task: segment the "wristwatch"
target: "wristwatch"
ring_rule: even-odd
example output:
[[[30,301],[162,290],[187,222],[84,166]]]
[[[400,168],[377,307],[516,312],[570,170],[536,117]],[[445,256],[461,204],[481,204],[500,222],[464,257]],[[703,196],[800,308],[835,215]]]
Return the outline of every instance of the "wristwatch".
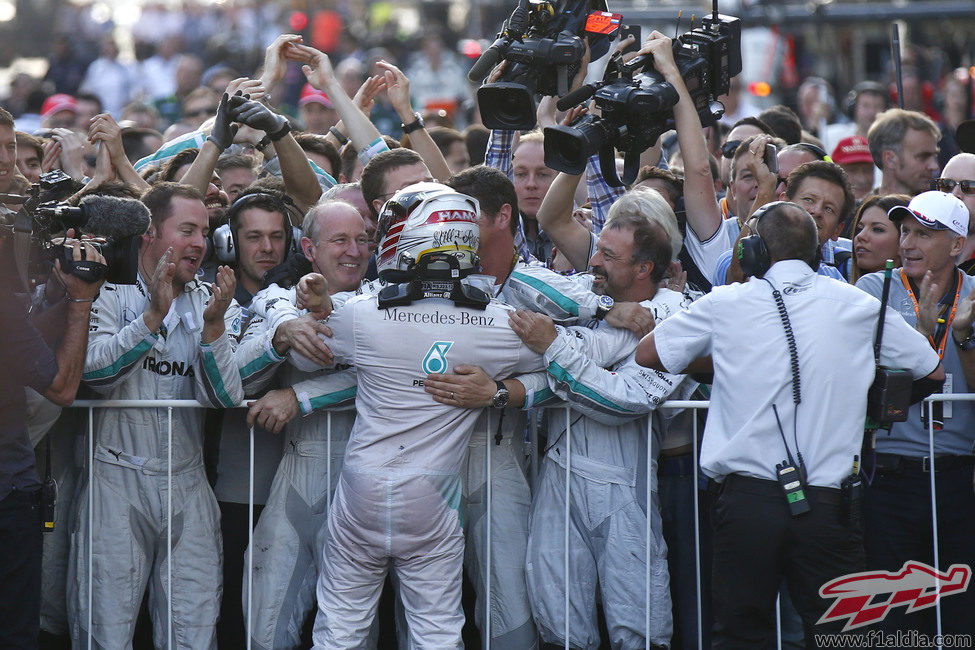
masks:
[[[348,141],[349,143],[349,138],[339,130],[336,126],[329,127],[329,132],[339,141],[340,146],[344,146]]]
[[[502,409],[508,405],[510,398],[509,390],[505,386],[503,382],[496,380],[496,385],[498,389],[492,400],[492,407]]]
[[[607,295],[600,295],[597,300],[597,306],[595,316],[596,320],[602,320],[613,308],[615,304],[614,299]]]
[[[413,132],[417,130],[425,128],[425,124],[420,114],[418,113],[414,113],[415,120],[407,124],[401,124],[401,129],[404,134],[408,134]]]

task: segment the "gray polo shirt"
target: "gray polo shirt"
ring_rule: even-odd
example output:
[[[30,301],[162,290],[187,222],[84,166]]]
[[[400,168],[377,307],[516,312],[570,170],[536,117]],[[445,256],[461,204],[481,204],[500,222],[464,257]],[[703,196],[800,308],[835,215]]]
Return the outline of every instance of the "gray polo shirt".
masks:
[[[934,433],[934,448],[936,454],[971,455],[975,441],[975,403],[968,401],[945,402],[943,408],[943,429]],[[878,452],[917,457],[929,455],[929,436],[927,427],[921,422],[921,403],[911,406],[907,421],[894,424],[889,435],[881,431],[876,438]],[[942,361],[948,378],[945,383],[944,392],[963,393],[973,392],[965,380],[957,347],[952,340],[947,340]],[[902,269],[894,269],[889,298],[890,307],[900,313],[908,324],[915,328],[917,321],[917,316],[912,299],[901,280]],[[882,295],[883,271],[861,277],[855,286],[878,298]],[[964,299],[975,287],[975,277],[962,274],[962,282],[959,293],[959,299]]]

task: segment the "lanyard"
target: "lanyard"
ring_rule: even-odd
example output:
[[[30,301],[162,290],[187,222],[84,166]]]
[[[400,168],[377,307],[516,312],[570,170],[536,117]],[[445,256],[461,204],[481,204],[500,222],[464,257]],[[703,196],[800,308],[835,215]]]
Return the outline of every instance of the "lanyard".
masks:
[[[957,271],[957,275],[955,279],[955,293],[948,319],[943,318],[944,311],[946,306],[943,302],[944,296],[939,304],[939,315],[936,331],[928,339],[933,348],[937,351],[939,358],[943,359],[944,352],[948,337],[948,330],[956,312],[962,282],[961,271]],[[901,280],[912,302],[918,320],[920,319],[919,306],[914,290],[902,268],[901,273]],[[935,341],[940,340],[940,344]]]

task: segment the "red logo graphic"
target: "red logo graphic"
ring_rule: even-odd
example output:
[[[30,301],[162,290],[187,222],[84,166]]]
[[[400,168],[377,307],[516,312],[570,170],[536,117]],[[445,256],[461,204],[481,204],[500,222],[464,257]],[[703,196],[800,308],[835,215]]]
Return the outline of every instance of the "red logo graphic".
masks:
[[[428,217],[425,223],[430,224],[442,223],[460,221],[460,222],[477,223],[479,218],[475,212],[468,210],[442,210],[432,212]]]
[[[961,564],[952,565],[945,574],[921,562],[907,561],[899,572],[893,573],[884,571],[866,572],[846,575],[824,584],[818,592],[823,599],[834,598],[838,599],[817,623],[823,623],[848,619],[843,631],[860,627],[883,620],[892,608],[906,605],[908,614],[934,606],[940,597],[963,592],[967,589],[971,576],[971,567]]]

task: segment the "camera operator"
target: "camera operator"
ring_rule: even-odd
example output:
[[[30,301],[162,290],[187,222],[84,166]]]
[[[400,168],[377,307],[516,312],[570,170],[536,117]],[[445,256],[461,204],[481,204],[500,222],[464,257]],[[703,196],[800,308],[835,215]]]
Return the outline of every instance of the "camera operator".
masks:
[[[89,313],[102,281],[88,283],[61,270],[57,261],[50,281],[59,283],[64,289],[64,303],[44,312],[44,323],[32,323],[15,293],[16,273],[11,267],[3,269],[0,284],[0,366],[5,369],[0,375],[0,585],[0,648],[35,648],[40,616],[42,532],[41,509],[41,485],[34,470],[35,456],[27,434],[25,388],[30,387],[61,407],[73,401],[81,379],[87,343]],[[0,259],[5,264],[13,259],[12,245],[7,239],[0,242]],[[90,245],[85,244],[85,258],[104,264],[104,258]],[[59,341],[54,352],[35,324],[51,332]],[[75,260],[82,260],[82,244],[74,241],[72,255]],[[10,115],[0,111],[0,119]]]
[[[828,581],[864,569],[863,528],[855,511],[860,502],[846,499],[840,488],[857,470],[869,386],[874,381],[873,328],[863,325],[876,319],[880,302],[851,290],[848,284],[818,276],[814,270],[818,243],[816,222],[796,204],[779,202],[757,215],[758,239],[748,244],[765,244],[765,271],[746,282],[718,288],[658,325],[638,346],[636,362],[661,371],[680,372],[712,366],[715,374],[708,418],[701,448],[701,469],[721,485],[713,515],[714,545],[712,584],[714,619],[713,648],[767,648],[774,639],[774,601],[783,577],[805,626],[807,647],[814,647],[812,631],[835,631],[816,624],[831,603],[819,596],[819,588]],[[900,319],[888,318],[879,361],[885,366],[907,368],[917,380],[927,376],[929,388],[945,377],[940,361],[921,336]],[[845,370],[843,381],[836,381],[836,363],[842,358]]]

